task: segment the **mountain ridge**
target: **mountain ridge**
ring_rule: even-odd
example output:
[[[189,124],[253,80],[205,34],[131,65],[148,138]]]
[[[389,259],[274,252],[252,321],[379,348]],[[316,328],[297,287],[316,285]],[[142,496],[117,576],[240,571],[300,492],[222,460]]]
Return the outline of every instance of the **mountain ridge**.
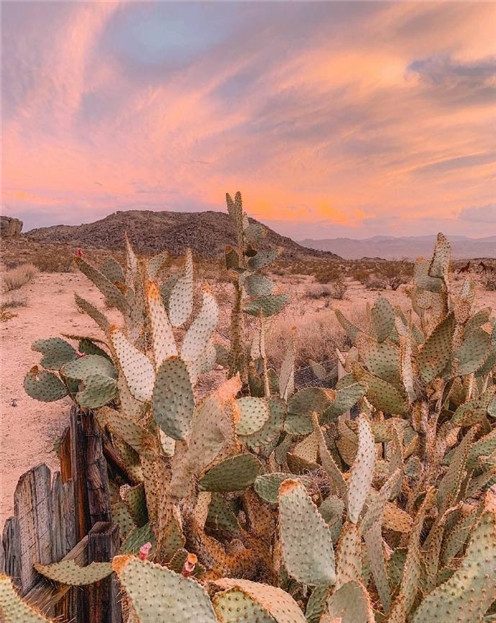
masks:
[[[32,229],[24,234],[28,239],[50,243],[63,243],[81,247],[90,246],[95,248],[122,249],[124,244],[124,234],[127,233],[131,243],[139,253],[155,253],[166,249],[174,255],[181,255],[188,246],[195,254],[205,257],[217,257],[223,254],[227,245],[236,245],[236,238],[234,228],[228,214],[214,211],[194,212],[179,212],[130,210],[116,212],[96,221],[79,225],[57,225]],[[286,257],[309,256],[330,259],[341,259],[338,255],[325,251],[304,247],[288,237],[279,234],[267,226],[250,217],[250,223],[257,223],[263,226],[267,235],[260,247],[279,246],[284,248]]]
[[[330,251],[339,255],[344,259],[353,260],[365,258],[380,258],[388,260],[401,259],[408,259],[413,260],[420,256],[431,256],[436,234],[431,235],[394,237],[390,236],[374,236],[370,238],[358,240],[344,237],[328,239],[306,239],[298,241],[300,245],[316,249]],[[453,259],[496,258],[496,236],[489,236],[481,238],[470,238],[463,235],[446,236],[451,243]]]

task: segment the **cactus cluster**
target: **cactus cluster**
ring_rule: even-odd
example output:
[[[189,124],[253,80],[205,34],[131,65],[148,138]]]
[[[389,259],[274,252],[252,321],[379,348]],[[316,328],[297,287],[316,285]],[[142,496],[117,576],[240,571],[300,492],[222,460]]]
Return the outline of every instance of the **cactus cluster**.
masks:
[[[213,345],[218,309],[209,287],[202,289],[202,305],[193,319],[194,286],[191,255],[187,252],[183,268],[160,283],[167,256],[138,260],[127,241],[127,267],[108,261],[100,271],[79,259],[80,268],[124,316],[121,330],[109,323],[105,314],[78,297],[78,302],[107,335],[105,343],[81,339],[78,349],[87,348],[84,358],[62,339],[34,343],[43,355],[41,367],[27,374],[25,385],[29,394],[44,401],[69,394],[82,406],[97,408],[97,419],[125,468],[128,479],[112,479],[112,518],[121,526],[121,554],[111,563],[129,602],[130,621],[173,621],[353,623],[488,622],[496,619],[496,450],[496,323],[489,309],[476,310],[473,287],[467,281],[456,296],[449,281],[450,249],[446,239],[439,235],[431,262],[417,261],[409,313],[395,308],[381,297],[369,311],[367,327],[357,327],[337,314],[354,345],[338,356],[344,372],[334,388],[315,387],[294,391],[294,341],[279,371],[268,370],[264,341],[264,318],[283,306],[267,277],[257,272],[276,257],[278,251],[256,250],[261,231],[247,221],[238,193],[234,201],[228,195],[228,210],[236,226],[239,246],[227,250],[226,259],[236,282],[228,379],[198,402],[193,389],[200,374],[212,368],[220,351]],[[108,566],[82,570],[55,566],[38,570],[57,581],[75,583],[110,572]],[[243,331],[243,313],[253,313],[260,322],[249,341]],[[355,419],[348,415],[353,407],[361,414]]]

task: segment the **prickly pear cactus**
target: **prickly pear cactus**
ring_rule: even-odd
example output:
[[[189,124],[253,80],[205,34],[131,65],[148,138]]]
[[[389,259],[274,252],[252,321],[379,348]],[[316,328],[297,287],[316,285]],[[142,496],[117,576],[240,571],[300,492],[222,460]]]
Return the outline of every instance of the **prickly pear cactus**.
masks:
[[[210,288],[203,288],[198,313],[192,318],[194,287],[191,255],[187,254],[182,267],[161,283],[157,280],[168,260],[162,255],[145,261],[137,258],[128,242],[125,268],[109,262],[100,271],[83,262],[80,267],[124,317],[123,327],[113,327],[103,313],[79,297],[78,302],[106,334],[105,342],[80,342],[77,351],[70,344],[47,340],[37,344],[43,362],[26,376],[26,388],[35,398],[55,400],[64,394],[98,407],[97,417],[128,481],[112,484],[112,513],[122,530],[122,553],[112,565],[132,605],[136,621],[257,621],[287,623],[306,621],[417,623],[421,621],[490,621],[496,617],[494,503],[492,488],[496,483],[496,323],[489,310],[477,310],[473,286],[464,283],[457,294],[450,280],[450,243],[440,234],[431,261],[418,261],[410,294],[413,309],[408,313],[379,298],[370,311],[368,326],[356,327],[341,314],[337,316],[353,342],[353,348],[339,355],[345,373],[334,388],[314,387],[296,392],[294,385],[295,343],[292,336],[279,375],[268,369],[265,345],[265,318],[283,307],[271,281],[260,272],[273,261],[278,251],[255,249],[263,233],[246,219],[239,194],[227,198],[228,210],[236,226],[238,244],[225,253],[235,287],[229,379],[198,401],[193,390],[198,376],[215,363],[213,340],[219,312]],[[60,567],[39,570],[59,581],[75,583],[91,571]],[[255,316],[256,329],[247,340],[244,324],[246,314]],[[351,409],[358,409],[359,417],[349,418]]]

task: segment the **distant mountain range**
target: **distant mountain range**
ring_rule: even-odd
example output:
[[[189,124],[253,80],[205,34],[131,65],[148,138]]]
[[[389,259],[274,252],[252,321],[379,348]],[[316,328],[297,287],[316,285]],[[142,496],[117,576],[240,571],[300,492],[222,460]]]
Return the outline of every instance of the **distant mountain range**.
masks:
[[[414,260],[418,257],[430,257],[436,240],[436,234],[426,236],[399,237],[387,236],[376,236],[361,240],[346,238],[324,239],[319,240],[307,239],[298,242],[303,246],[315,249],[330,251],[346,259],[360,259],[366,257],[372,258],[395,259],[405,258]],[[455,259],[496,258],[496,235],[477,239],[461,236],[447,236],[451,244],[453,257]]]
[[[205,257],[219,257],[223,255],[227,245],[234,245],[236,241],[235,232],[229,216],[225,213],[212,211],[184,213],[178,212],[133,210],[135,211],[118,211],[98,221],[77,226],[59,225],[34,229],[26,232],[25,236],[29,239],[47,243],[63,243],[78,247],[89,247],[107,249],[122,249],[124,245],[124,234],[127,234],[136,251],[143,253],[151,253],[167,250],[174,255],[181,255],[188,246],[195,254]],[[303,247],[289,238],[281,235],[264,225],[266,236],[261,246],[283,247],[285,258],[308,256],[340,259],[332,253]],[[250,222],[258,222],[250,218]]]

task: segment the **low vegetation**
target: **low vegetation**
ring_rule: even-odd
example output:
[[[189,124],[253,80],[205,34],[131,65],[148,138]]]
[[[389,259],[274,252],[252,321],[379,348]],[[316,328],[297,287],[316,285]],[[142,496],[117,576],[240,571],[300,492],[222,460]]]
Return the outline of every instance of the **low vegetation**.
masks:
[[[54,581],[76,585],[116,573],[131,621],[314,623],[453,623],[488,623],[496,618],[496,366],[496,320],[488,308],[478,309],[473,282],[466,280],[455,296],[450,281],[450,245],[440,233],[431,261],[419,261],[412,267],[411,306],[406,312],[382,297],[350,318],[329,309],[310,317],[289,315],[288,297],[269,276],[279,251],[258,246],[264,233],[246,219],[239,193],[226,201],[238,241],[225,252],[232,297],[228,342],[215,334],[220,311],[211,287],[194,288],[194,263],[190,251],[176,268],[166,253],[140,260],[127,240],[125,265],[109,259],[97,269],[83,257],[74,258],[77,266],[123,316],[122,328],[111,325],[105,314],[78,295],[76,304],[94,319],[106,337],[103,343],[81,336],[75,345],[56,337],[32,344],[42,355],[41,363],[26,374],[23,387],[32,398],[49,402],[68,396],[83,410],[93,411],[121,467],[113,482],[112,515],[121,528],[121,552],[111,561],[82,569],[62,563],[35,566],[38,571]],[[16,621],[40,620],[2,578],[2,599],[20,612]],[[321,386],[299,388],[295,380],[297,364],[309,360]],[[195,388],[201,377],[220,367],[224,378],[200,400]],[[335,359],[335,375],[321,362]]]
[[[1,289],[2,293],[10,292],[19,289],[33,279],[37,272],[37,268],[32,264],[24,264],[6,271],[1,274]]]

